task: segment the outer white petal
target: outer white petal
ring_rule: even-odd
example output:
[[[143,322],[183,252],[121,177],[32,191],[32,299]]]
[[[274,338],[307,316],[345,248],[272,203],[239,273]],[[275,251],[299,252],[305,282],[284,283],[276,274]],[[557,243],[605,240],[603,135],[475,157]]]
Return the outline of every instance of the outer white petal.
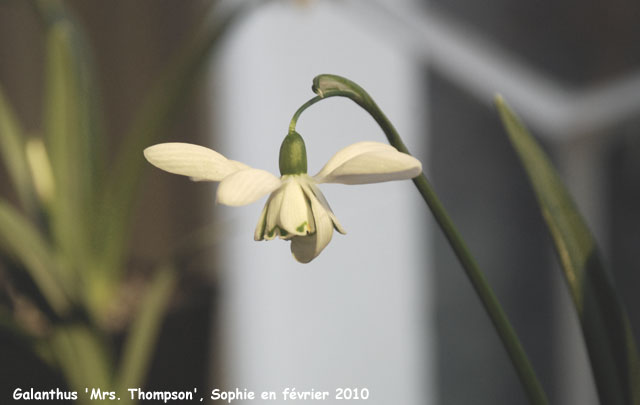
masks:
[[[276,177],[272,174],[263,170],[255,169],[244,169],[236,172],[224,178],[219,185],[217,192],[217,202],[230,206],[239,206],[249,204],[280,187],[281,183],[280,179]]]
[[[291,251],[296,260],[302,263],[307,263],[314,259],[325,248],[332,238],[333,230],[333,223],[327,211],[307,185],[303,185],[303,189],[310,202],[316,229],[314,234],[306,236],[296,236],[291,239]]]
[[[422,166],[419,160],[407,154],[399,152],[392,148],[392,150],[384,150],[368,151],[354,156],[344,162],[329,172],[320,177],[316,177],[316,181],[326,183],[357,184],[362,184],[384,182],[388,181],[410,179],[419,175],[422,170]]]
[[[359,142],[340,149],[314,177],[318,183],[324,183],[323,179],[336,169],[349,160],[364,153],[378,151],[393,151],[397,150],[388,144],[377,142]]]
[[[333,212],[328,202],[319,188],[315,184],[311,183],[308,186],[310,190],[315,196],[327,212],[333,223],[335,230],[344,235],[346,232],[342,226]]]
[[[215,151],[205,147],[197,145],[185,143],[163,143],[146,148],[143,153],[145,157],[150,163],[159,168],[168,172],[187,176],[196,181],[204,180],[213,181],[220,181],[225,177],[239,170],[249,168],[248,166],[236,161],[229,160],[222,155]]]
[[[278,223],[280,227],[292,235],[306,235],[312,232],[313,218],[311,210],[302,189],[301,185],[297,179],[298,176],[292,176],[292,179],[283,186],[283,196]]]
[[[270,198],[264,206],[257,224],[254,234],[254,240],[257,241],[263,240],[266,229],[266,215]]]

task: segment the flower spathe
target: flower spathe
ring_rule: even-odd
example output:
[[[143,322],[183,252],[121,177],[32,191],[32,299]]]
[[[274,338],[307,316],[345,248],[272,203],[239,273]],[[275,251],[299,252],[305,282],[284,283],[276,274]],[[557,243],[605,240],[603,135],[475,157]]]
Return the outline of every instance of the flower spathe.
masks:
[[[264,196],[270,194],[260,216],[254,235],[255,240],[270,240],[276,237],[291,241],[291,252],[298,262],[307,263],[314,259],[330,242],[334,230],[346,234],[317,185],[323,183],[362,184],[414,178],[422,171],[421,163],[410,155],[399,152],[392,146],[376,142],[361,142],[348,146],[337,152],[314,177],[306,174],[306,154],[304,158],[304,168],[283,164],[288,158],[284,141],[280,156],[282,176],[278,177],[266,171],[252,168],[242,163],[228,159],[215,151],[201,146],[183,143],[165,143],[152,146],[144,150],[144,155],[151,164],[167,172],[188,176],[195,181],[213,181],[220,182],[217,192],[216,202],[230,206],[240,206],[252,203]],[[301,148],[294,148],[297,153],[305,153],[303,143]],[[294,156],[292,162],[299,158]]]

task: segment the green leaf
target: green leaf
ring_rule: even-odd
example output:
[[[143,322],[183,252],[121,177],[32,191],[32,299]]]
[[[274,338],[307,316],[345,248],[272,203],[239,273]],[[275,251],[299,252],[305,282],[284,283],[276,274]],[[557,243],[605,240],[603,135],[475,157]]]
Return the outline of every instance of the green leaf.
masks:
[[[511,142],[520,158],[534,190],[543,216],[554,242],[581,325],[601,403],[609,405],[624,404],[640,405],[640,367],[635,343],[626,313],[616,292],[611,275],[603,266],[599,256],[594,238],[547,156],[502,98],[497,96],[496,105]]]
[[[95,331],[81,324],[70,324],[57,327],[54,331],[50,340],[51,350],[57,363],[62,370],[71,388],[84,394],[84,388],[99,388],[104,391],[112,389],[113,377],[113,371],[107,346],[101,337]],[[80,393],[79,398],[85,398],[84,402],[89,402],[85,396]]]
[[[77,35],[72,24],[63,18],[50,25],[47,35],[47,51],[45,109],[46,144],[51,163],[54,182],[54,196],[51,206],[51,227],[54,242],[70,265],[65,268],[86,272],[91,269],[86,266],[91,245],[90,232],[90,209],[93,191],[94,157],[91,150],[91,144],[93,137],[93,115],[90,111],[91,102],[88,92],[88,74],[75,37]]]
[[[96,257],[102,248],[99,244],[102,230],[96,219],[97,203],[102,196],[102,190],[99,186],[104,166],[105,143],[98,89],[94,73],[95,67],[87,40],[77,19],[66,7],[65,2],[57,0],[39,0],[31,3],[40,17],[47,34],[47,51],[45,109],[46,146],[54,181],[55,195],[48,199],[52,238],[57,249],[61,254],[62,267],[71,276],[83,282],[86,305],[91,315],[99,319],[104,311],[104,292],[111,293],[111,280],[105,283],[105,275],[97,272]],[[33,151],[38,152],[37,143],[33,143]],[[101,294],[94,294],[97,289]]]
[[[9,204],[0,199],[0,246],[9,254],[21,262],[52,308],[59,314],[64,314],[69,308],[69,301],[67,292],[71,289],[70,282],[65,291],[64,279],[58,267],[52,249],[33,225]]]
[[[16,190],[21,203],[28,213],[35,211],[34,191],[33,184],[26,157],[25,144],[25,137],[22,129],[3,91],[2,87],[0,87],[0,153],[4,164]]]
[[[176,284],[176,276],[174,268],[170,266],[165,266],[158,269],[152,282],[148,287],[143,301],[131,327],[125,343],[121,364],[116,376],[117,380],[116,387],[118,391],[124,391],[129,387],[142,387],[148,369],[165,311]]]

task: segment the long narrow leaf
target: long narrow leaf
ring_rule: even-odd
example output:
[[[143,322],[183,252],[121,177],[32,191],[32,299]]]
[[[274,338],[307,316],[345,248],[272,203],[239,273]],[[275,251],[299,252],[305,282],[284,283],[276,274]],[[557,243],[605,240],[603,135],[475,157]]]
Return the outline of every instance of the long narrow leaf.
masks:
[[[25,145],[25,137],[22,129],[7,99],[1,86],[0,87],[0,156],[20,199],[20,201],[27,212],[33,212],[35,208],[34,193],[33,183],[30,174],[26,158]]]
[[[169,265],[158,269],[156,274],[146,293],[143,301],[139,309],[126,341],[120,367],[116,375],[117,380],[116,385],[118,391],[126,391],[126,387],[138,387],[142,385],[148,368],[168,302],[174,290],[176,280],[175,269]]]
[[[74,44],[74,31],[72,25],[63,19],[51,26],[48,33],[47,78],[47,85],[45,110],[46,140],[54,177],[55,192],[50,215],[52,226],[53,239],[68,261],[72,270],[81,268],[89,253],[89,206],[92,194],[91,190],[92,158],[90,151],[91,130],[90,115],[87,111],[87,101],[83,88],[84,80],[80,57]],[[84,273],[89,269],[83,268]]]
[[[113,372],[106,346],[98,335],[92,330],[80,324],[71,324],[58,327],[54,332],[50,341],[51,349],[57,363],[62,370],[71,388],[79,392],[78,399],[81,403],[91,403],[89,396],[85,394],[85,387],[91,392],[92,388],[97,388],[103,391],[110,391],[112,387]]]
[[[105,152],[104,125],[102,111],[101,93],[96,75],[96,65],[87,36],[77,16],[69,10],[65,1],[59,0],[38,0],[30,3],[36,12],[40,16],[46,31],[50,32],[52,28],[64,26],[68,34],[68,46],[74,69],[71,73],[75,74],[76,95],[82,103],[77,106],[79,113],[79,125],[87,136],[85,140],[86,151],[89,156],[86,163],[89,169],[85,175],[92,180],[86,185],[90,187],[99,179],[104,168]],[[93,199],[97,198],[94,192]]]
[[[21,262],[52,308],[59,314],[65,313],[69,307],[68,295],[65,291],[65,279],[56,265],[56,261],[52,249],[33,225],[9,204],[4,201],[0,200],[0,245],[5,251]],[[66,292],[71,289],[68,284]]]
[[[594,238],[548,158],[541,148],[501,97],[496,97],[496,105],[511,142],[520,158],[534,190],[543,216],[554,242],[581,325],[601,403],[609,405],[640,404],[640,369],[635,343],[626,313],[617,295],[611,276],[603,266],[599,256]]]
[[[58,0],[39,0],[31,3],[40,17],[48,35],[47,86],[45,110],[46,140],[56,187],[56,192],[51,205],[51,227],[56,247],[62,252],[70,270],[75,277],[84,279],[84,295],[90,314],[99,319],[104,311],[104,297],[111,294],[111,283],[105,281],[105,276],[96,272],[96,253],[101,247],[98,240],[103,231],[95,219],[96,205],[103,191],[96,186],[102,174],[105,153],[103,148],[104,134],[94,62],[86,38],[76,17],[67,8],[65,2]]]

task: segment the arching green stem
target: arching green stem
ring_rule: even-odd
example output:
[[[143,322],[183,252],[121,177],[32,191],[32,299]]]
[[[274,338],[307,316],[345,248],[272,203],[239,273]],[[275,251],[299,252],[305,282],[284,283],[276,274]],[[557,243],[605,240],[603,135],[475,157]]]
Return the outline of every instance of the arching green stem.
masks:
[[[324,98],[320,96],[316,96],[305,103],[295,112],[291,120],[289,128],[289,133],[295,132],[295,128],[299,117],[302,113],[305,110],[314,104],[322,100]]]
[[[501,306],[479,267],[445,210],[424,174],[412,179],[419,192],[431,210],[435,218],[460,262],[491,320],[508,353],[531,403],[537,405],[548,404],[547,397],[517,336]],[[375,120],[383,130],[390,144],[400,151],[409,154],[408,150],[394,127],[388,119],[364,89],[346,78],[333,75],[320,75],[314,78],[312,90],[318,95],[302,105],[291,120],[290,131],[294,130],[298,118],[305,109],[323,99],[336,96],[347,97],[367,111]]]

